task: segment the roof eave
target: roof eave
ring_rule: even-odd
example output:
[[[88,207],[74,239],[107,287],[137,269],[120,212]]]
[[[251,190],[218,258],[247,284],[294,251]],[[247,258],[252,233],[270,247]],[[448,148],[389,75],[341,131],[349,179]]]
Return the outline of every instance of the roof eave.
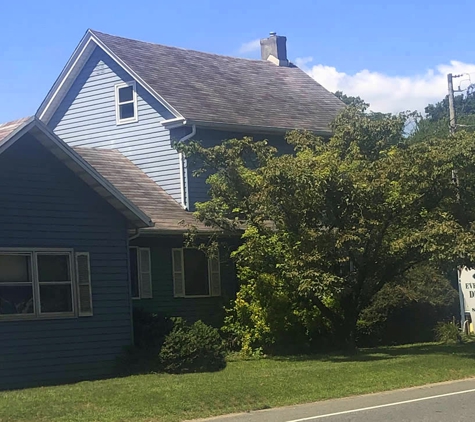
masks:
[[[237,132],[264,133],[262,134],[284,134],[290,131],[297,130],[307,130],[319,136],[332,136],[332,131],[327,128],[301,129],[297,128],[275,127],[252,125],[235,124],[220,122],[216,122],[197,120],[188,119],[181,125],[186,125],[195,124],[199,128],[205,128],[221,130],[227,130]]]
[[[94,50],[95,46],[91,41],[91,37],[88,29],[72,54],[56,80],[42,102],[36,113],[36,115],[39,119],[47,124],[50,120],[55,111],[60,104],[67,92],[71,87],[72,83],[82,69],[85,64]]]
[[[80,178],[124,216],[137,228],[153,227],[154,224],[149,217],[132,203],[108,181],[91,166],[78,154],[51,131],[40,121],[36,118],[32,117],[10,133],[0,144],[0,155],[18,140],[26,134],[31,132],[34,137],[69,168]]]
[[[40,106],[36,114],[38,118],[47,124],[71,87],[73,82],[82,69],[94,50],[96,46],[100,48],[158,101],[173,115],[177,118],[184,118],[181,114],[158,93],[154,90],[135,72],[103,43],[94,33],[91,29],[88,29],[60,74]]]
[[[144,228],[139,230],[140,235],[145,237],[149,236],[168,235],[183,235],[189,233],[190,229],[172,229],[150,228]],[[219,234],[217,235],[230,236],[234,236],[232,233],[226,233],[221,230],[217,229],[215,230],[211,229],[207,230],[200,229],[196,229],[195,233],[198,235],[209,236]],[[240,233],[236,233],[235,236],[240,236]]]

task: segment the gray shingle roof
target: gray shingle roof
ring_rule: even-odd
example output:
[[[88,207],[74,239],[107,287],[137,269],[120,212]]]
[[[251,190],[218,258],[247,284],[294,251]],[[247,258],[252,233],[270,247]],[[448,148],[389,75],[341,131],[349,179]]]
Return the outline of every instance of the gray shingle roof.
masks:
[[[32,136],[58,159],[62,162],[88,185],[107,201],[131,223],[131,227],[139,228],[148,227],[152,225],[151,217],[147,215],[136,205],[131,201],[118,189],[95,169],[82,157],[47,128],[47,126],[35,117],[28,117],[5,123],[0,124],[0,147],[7,146],[7,148],[28,134]],[[6,150],[0,149],[0,154]]]
[[[3,139],[4,139],[24,123],[32,117],[26,117],[20,119],[0,124],[0,143],[1,143]]]
[[[166,192],[129,160],[118,151],[113,150],[74,147],[73,149],[105,178],[130,201],[152,219],[154,227],[141,229],[147,231],[157,231],[165,233],[182,233],[188,230],[191,224],[199,231],[211,233],[212,229],[199,222],[194,218],[192,213],[185,210]]]
[[[104,45],[185,118],[196,123],[211,123],[227,125],[252,126],[261,128],[302,129],[327,132],[329,124],[344,104],[298,67],[280,67],[268,61],[243,59],[148,43],[114,36],[95,31],[91,31]]]

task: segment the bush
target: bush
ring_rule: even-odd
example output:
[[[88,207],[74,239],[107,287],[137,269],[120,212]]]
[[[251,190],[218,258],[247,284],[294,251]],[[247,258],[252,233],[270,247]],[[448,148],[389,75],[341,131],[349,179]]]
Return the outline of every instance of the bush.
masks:
[[[160,314],[154,314],[139,308],[134,308],[133,313],[134,341],[134,345],[127,347],[117,361],[116,369],[119,375],[123,375],[140,374],[160,371],[160,363],[158,358],[157,358],[166,336],[170,333],[173,327],[173,320]]]
[[[152,313],[146,311],[140,308],[134,309],[133,314],[134,342],[135,347],[145,352],[155,356],[158,354],[162,346],[166,336],[170,333],[173,327],[173,322],[171,319],[160,314]]]
[[[450,322],[439,322],[436,327],[434,331],[435,331],[435,337],[437,341],[447,344],[461,343],[462,341],[461,334],[458,327],[454,324]]]
[[[177,373],[215,371],[223,369],[226,365],[225,356],[225,349],[223,341],[219,334],[218,330],[199,321],[189,326],[182,318],[175,318],[173,330],[166,337],[159,355],[160,362],[163,370],[170,373]]]
[[[434,331],[439,321],[450,319],[459,312],[458,294],[444,274],[433,267],[428,265],[422,265],[408,272],[402,281],[396,284],[387,284],[373,299],[372,303],[361,314],[357,329],[357,342],[359,347],[371,347],[381,345],[392,345],[433,341],[434,337]]]

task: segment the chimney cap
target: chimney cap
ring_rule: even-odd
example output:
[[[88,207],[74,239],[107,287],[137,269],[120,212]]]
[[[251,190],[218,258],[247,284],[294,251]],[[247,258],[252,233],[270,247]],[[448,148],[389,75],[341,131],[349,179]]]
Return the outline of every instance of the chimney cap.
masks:
[[[271,36],[275,36],[278,34],[274,31],[272,31],[268,34]]]

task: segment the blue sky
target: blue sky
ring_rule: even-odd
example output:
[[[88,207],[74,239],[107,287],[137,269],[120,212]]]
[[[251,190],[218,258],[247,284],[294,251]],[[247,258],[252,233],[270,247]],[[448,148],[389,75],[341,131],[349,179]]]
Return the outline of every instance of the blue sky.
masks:
[[[475,83],[475,46],[470,21],[475,12],[475,2],[467,0],[451,3],[439,0],[397,1],[351,0],[275,0],[271,1],[255,0],[230,1],[226,0],[181,0],[177,2],[154,0],[138,0],[134,2],[118,0],[84,0],[77,2],[51,0],[27,1],[2,3],[2,23],[0,30],[0,121],[6,121],[34,113],[86,30],[91,28],[117,35],[159,43],[221,54],[258,58],[259,51],[245,46],[256,46],[255,41],[273,31],[287,36],[289,57],[330,90],[341,89],[350,94],[359,95],[371,102],[374,108],[392,111],[419,108],[445,95],[445,73],[449,71],[471,72]],[[448,21],[452,24],[452,30],[447,27]]]

